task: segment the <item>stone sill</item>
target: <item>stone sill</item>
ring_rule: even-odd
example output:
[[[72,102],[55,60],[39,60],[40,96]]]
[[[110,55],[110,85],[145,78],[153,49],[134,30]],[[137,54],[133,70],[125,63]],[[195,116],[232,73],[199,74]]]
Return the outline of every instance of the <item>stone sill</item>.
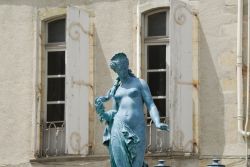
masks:
[[[46,157],[38,158],[30,160],[30,163],[35,163],[40,162],[38,163],[45,162],[62,162],[79,161],[85,161],[83,160],[90,161],[97,161],[108,160],[109,158],[109,156],[107,155],[90,155],[86,156],[76,155],[64,155],[62,156],[56,156]]]
[[[76,155],[65,155],[63,156],[55,156],[39,158],[34,159],[30,160],[30,163],[34,163],[53,162],[63,162],[80,161],[104,161],[109,159],[109,156],[107,155],[90,155],[86,156]],[[177,152],[171,152],[169,153],[157,153],[147,154],[145,155],[145,159],[170,159],[174,158],[179,159],[197,159],[199,158],[198,154],[189,153]]]

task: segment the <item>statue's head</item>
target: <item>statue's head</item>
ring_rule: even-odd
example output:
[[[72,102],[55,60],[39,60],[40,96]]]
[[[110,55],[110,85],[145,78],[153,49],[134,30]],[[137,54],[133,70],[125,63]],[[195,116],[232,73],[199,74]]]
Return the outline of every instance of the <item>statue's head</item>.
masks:
[[[111,59],[110,65],[111,69],[115,72],[120,76],[128,74],[128,70],[129,62],[127,57],[125,53],[118,53],[114,55]]]

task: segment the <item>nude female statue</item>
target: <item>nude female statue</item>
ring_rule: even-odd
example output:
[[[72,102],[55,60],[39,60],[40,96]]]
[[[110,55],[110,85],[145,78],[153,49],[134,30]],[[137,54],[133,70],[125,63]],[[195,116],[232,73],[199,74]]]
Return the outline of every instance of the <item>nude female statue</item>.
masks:
[[[159,115],[158,111],[154,103],[148,86],[145,81],[134,76],[129,68],[129,62],[127,56],[123,53],[118,53],[113,56],[111,60],[110,66],[115,73],[117,73],[118,77],[112,88],[108,92],[106,96],[97,97],[95,101],[96,110],[101,120],[106,120],[106,127],[104,131],[103,142],[108,147],[110,156],[111,167],[142,167],[147,165],[144,163],[145,141],[145,123],[143,106],[144,102],[156,127],[162,130],[168,130],[168,125],[160,122]],[[104,106],[104,102],[105,102],[112,98],[113,100],[113,107],[110,111],[105,111]]]

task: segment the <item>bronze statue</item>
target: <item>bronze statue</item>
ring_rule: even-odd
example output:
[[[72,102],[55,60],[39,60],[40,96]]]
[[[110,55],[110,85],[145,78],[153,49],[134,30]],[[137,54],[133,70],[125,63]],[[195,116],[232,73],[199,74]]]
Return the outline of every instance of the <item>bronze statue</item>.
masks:
[[[145,104],[156,127],[162,130],[168,130],[168,125],[160,122],[159,114],[155,104],[154,103],[148,86],[146,82],[141,79],[136,77],[129,68],[129,62],[126,54],[122,53],[118,53],[113,56],[111,60],[110,66],[112,69],[118,76],[113,86],[108,92],[106,96],[97,97],[95,101],[96,110],[101,120],[106,120],[106,127],[104,131],[103,142],[108,147],[110,156],[111,167],[142,167],[147,165],[144,163],[145,143],[145,125],[143,105]],[[108,101],[109,99],[113,99],[113,107],[110,111],[105,111],[104,106],[104,102]]]

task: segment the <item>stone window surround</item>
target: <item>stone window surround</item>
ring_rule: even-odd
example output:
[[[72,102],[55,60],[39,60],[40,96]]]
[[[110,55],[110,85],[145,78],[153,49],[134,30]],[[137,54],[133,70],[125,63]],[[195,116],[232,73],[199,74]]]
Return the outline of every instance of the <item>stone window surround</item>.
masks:
[[[44,65],[45,63],[44,56],[46,52],[45,48],[46,40],[45,35],[46,37],[46,23],[48,20],[59,19],[67,16],[67,7],[62,8],[56,7],[58,8],[53,8],[47,9],[49,8],[36,9],[36,13],[34,17],[36,20],[34,24],[36,35],[37,40],[36,41],[36,84],[35,82],[36,92],[35,109],[33,113],[32,124],[32,148],[33,154],[36,159],[41,159],[42,141],[42,128],[41,123],[43,115],[44,105],[45,101],[44,100],[44,72]],[[94,43],[93,45],[94,40],[93,35],[90,35],[89,40],[90,40],[89,51],[89,63],[90,67],[89,74],[90,72],[89,89],[89,106],[93,106],[93,93],[94,95],[93,88],[93,51]],[[93,125],[94,121],[93,120],[94,114],[93,107],[89,107],[89,126]],[[91,18],[94,16],[90,13],[90,34],[93,34],[93,21]],[[93,134],[88,129],[89,133],[89,151],[91,151],[91,142],[93,138]]]

